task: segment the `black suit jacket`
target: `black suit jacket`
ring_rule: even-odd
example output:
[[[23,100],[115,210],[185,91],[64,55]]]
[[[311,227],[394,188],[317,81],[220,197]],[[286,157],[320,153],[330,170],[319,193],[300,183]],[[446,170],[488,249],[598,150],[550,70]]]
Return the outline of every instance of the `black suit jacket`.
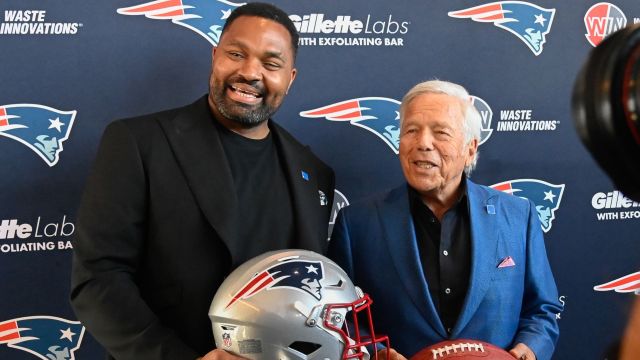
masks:
[[[71,301],[78,318],[115,359],[192,360],[215,348],[208,313],[210,303],[219,285],[235,267],[256,254],[245,254],[236,241],[235,229],[241,225],[231,173],[205,96],[191,105],[137,118],[117,121],[109,125],[104,133],[93,169],[88,179],[78,216],[73,259]],[[327,230],[334,190],[334,172],[279,126],[270,121],[269,125],[282,158],[293,201],[297,247],[324,253],[327,243]],[[327,196],[328,204],[320,205],[319,190]],[[302,170],[308,174],[307,181],[301,176]]]

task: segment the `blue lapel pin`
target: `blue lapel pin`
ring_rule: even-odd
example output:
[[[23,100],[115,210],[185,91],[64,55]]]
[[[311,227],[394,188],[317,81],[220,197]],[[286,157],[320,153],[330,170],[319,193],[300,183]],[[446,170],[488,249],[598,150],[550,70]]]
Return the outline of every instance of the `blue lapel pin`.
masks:
[[[492,215],[496,214],[495,208],[494,205],[488,204],[490,205],[486,205],[486,209],[487,213]]]
[[[306,181],[309,181],[309,177],[308,173],[303,170],[301,170],[301,174],[302,178]]]

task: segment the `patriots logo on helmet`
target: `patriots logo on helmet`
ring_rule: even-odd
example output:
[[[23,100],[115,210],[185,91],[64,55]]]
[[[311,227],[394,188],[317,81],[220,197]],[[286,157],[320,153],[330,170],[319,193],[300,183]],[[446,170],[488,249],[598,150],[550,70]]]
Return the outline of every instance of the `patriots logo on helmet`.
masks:
[[[78,321],[71,321],[57,317],[47,316],[29,316],[5,321],[0,323],[0,344],[7,344],[8,347],[22,350],[32,354],[41,359],[46,360],[75,360],[74,352],[80,347],[85,329]]]
[[[633,292],[637,295],[640,295],[640,272],[636,272],[619,278],[614,280],[594,287],[594,291],[610,291],[612,290],[619,293],[626,293]]]
[[[381,139],[398,155],[400,137],[399,118],[400,120],[399,112],[400,102],[393,99],[381,97],[363,97],[340,102],[314,109],[300,112],[300,116],[310,118],[324,118],[331,121],[347,121],[351,124],[365,129],[373,133]]]
[[[321,282],[324,277],[323,263],[319,261],[298,260],[294,258],[286,258],[279,260],[281,262],[253,276],[251,280],[240,289],[226,306],[227,308],[240,299],[247,299],[265,289],[269,290],[271,289],[284,287],[304,292],[312,296],[318,300],[322,299],[322,286]]]
[[[479,144],[479,146],[486,142],[490,137],[493,131],[491,127],[492,120],[493,114],[492,110],[486,102],[481,98],[471,95],[471,102],[481,116],[481,138]]]
[[[607,36],[616,31],[626,26],[627,22],[627,18],[620,8],[613,4],[604,2],[600,2],[590,7],[584,17],[584,21],[587,33],[585,35],[589,43],[595,47]]]
[[[236,3],[224,0],[157,0],[138,5],[116,9],[118,13],[124,15],[143,15],[149,19],[170,20],[175,24],[188,28],[202,36],[206,39],[214,46],[218,44],[222,29],[226,20],[234,8],[244,5],[244,3]]]
[[[59,155],[63,150],[63,142],[68,139],[76,115],[76,111],[61,111],[47,106],[35,104],[13,104],[9,105],[0,106],[0,136],[4,136],[17,141],[25,145],[37,154],[51,167],[57,164],[59,160]]]
[[[543,45],[546,41],[546,36],[550,31],[556,9],[546,9],[527,2],[517,1],[500,1],[460,10],[449,12],[448,15],[454,18],[469,18],[478,22],[490,22],[502,29],[509,31],[525,43],[533,53],[537,56],[543,51]]]
[[[534,204],[538,214],[542,229],[546,233],[552,228],[552,222],[555,218],[555,211],[559,208],[565,186],[565,184],[556,185],[537,179],[516,179],[491,185],[491,188],[531,200]]]

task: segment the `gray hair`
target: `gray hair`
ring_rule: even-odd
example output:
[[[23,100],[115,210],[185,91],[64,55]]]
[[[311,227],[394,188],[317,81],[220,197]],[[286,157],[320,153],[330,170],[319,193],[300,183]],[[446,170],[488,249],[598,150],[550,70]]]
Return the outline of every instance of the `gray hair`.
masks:
[[[400,127],[402,127],[406,106],[417,96],[430,93],[437,94],[445,94],[460,99],[463,109],[463,114],[464,118],[463,125],[466,145],[475,138],[480,143],[481,135],[481,117],[478,111],[473,105],[471,101],[471,97],[465,88],[457,84],[445,81],[437,80],[430,80],[418,84],[409,90],[403,98],[400,107]],[[465,167],[465,174],[469,177],[476,166],[478,158],[478,150],[473,158],[471,164]]]

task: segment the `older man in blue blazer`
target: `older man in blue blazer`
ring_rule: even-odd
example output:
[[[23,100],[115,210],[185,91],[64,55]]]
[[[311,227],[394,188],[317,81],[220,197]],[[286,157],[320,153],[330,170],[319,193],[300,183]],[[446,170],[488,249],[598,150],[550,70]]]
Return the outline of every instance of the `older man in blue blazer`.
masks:
[[[338,216],[329,247],[329,254],[375,302],[373,309],[376,329],[390,336],[394,358],[411,357],[425,347],[449,339],[465,338],[485,341],[506,349],[517,359],[549,360],[552,356],[559,333],[556,316],[562,309],[546,253],[544,241],[535,206],[529,200],[497,191],[471,182],[468,176],[476,164],[480,134],[480,116],[469,100],[470,96],[462,86],[442,81],[428,81],[417,85],[405,95],[400,110],[401,128],[399,157],[406,182],[399,187],[347,207]]]

